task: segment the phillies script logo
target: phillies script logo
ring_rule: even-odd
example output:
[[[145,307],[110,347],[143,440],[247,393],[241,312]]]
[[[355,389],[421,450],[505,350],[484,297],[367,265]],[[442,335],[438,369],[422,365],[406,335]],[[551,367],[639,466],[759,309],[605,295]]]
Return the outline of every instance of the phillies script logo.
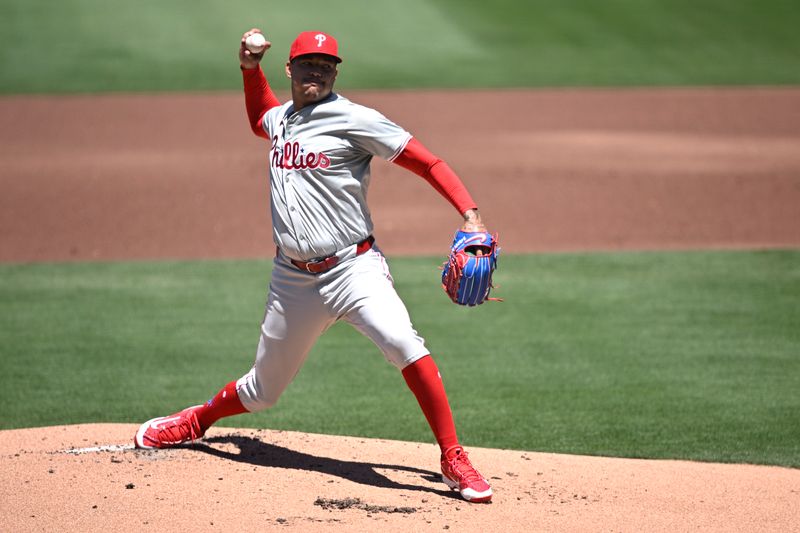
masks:
[[[273,167],[287,169],[305,169],[328,168],[330,165],[330,159],[323,153],[307,152],[302,148],[298,142],[286,142],[282,147],[278,145],[278,137],[274,135],[273,142],[272,163]]]

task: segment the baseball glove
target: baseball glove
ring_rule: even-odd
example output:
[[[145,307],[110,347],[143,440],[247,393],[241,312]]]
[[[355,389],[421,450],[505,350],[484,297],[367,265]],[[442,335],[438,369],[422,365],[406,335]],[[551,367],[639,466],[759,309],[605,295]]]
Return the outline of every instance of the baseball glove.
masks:
[[[490,291],[493,287],[492,282],[492,276],[497,266],[497,259],[499,252],[497,235],[493,235],[483,232],[468,232],[458,231],[455,235],[448,260],[443,264],[442,284],[445,291],[454,302],[460,305],[476,306],[485,302],[489,297]]]

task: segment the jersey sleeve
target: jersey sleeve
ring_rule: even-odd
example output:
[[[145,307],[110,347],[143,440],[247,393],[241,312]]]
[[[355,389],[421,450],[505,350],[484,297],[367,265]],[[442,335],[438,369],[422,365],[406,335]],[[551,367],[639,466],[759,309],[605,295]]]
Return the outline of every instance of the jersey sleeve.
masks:
[[[246,108],[251,129],[255,135],[269,139],[269,134],[263,119],[266,112],[273,108],[281,105],[268,83],[266,78],[260,66],[252,69],[241,69],[242,71]]]
[[[356,148],[369,154],[391,161],[395,159],[403,150],[411,138],[411,134],[375,110],[360,106],[356,106],[351,115],[347,136]]]
[[[444,161],[434,155],[423,145],[416,138],[412,138],[401,152],[392,162],[422,177],[453,205],[460,214],[464,214],[468,209],[476,209],[477,205],[459,177]]]

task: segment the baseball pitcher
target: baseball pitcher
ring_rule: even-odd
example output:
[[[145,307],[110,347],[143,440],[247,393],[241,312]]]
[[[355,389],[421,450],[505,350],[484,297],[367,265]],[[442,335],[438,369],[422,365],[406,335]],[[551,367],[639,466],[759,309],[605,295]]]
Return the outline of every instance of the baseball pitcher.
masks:
[[[496,263],[496,249],[477,211],[477,205],[453,170],[409,133],[377,111],[354,103],[333,90],[341,60],[336,39],[323,31],[301,32],[291,45],[284,70],[291,83],[291,100],[281,105],[271,89],[259,64],[271,45],[258,35],[259,50],[247,48],[258,28],[243,34],[239,50],[247,115],[254,134],[267,140],[273,238],[277,249],[254,366],[240,378],[227,384],[208,402],[143,423],[134,437],[138,448],[165,448],[201,438],[207,429],[220,418],[265,409],[274,405],[302,366],[316,339],[338,320],[344,320],[372,340],[390,363],[399,369],[421,408],[441,449],[442,481],[470,502],[489,502],[493,492],[487,480],[473,467],[459,442],[441,375],[422,338],[414,328],[406,308],[394,289],[387,263],[373,235],[373,224],[366,201],[370,177],[370,161],[377,156],[397,164],[425,178],[463,217],[459,233],[482,236],[469,242],[486,245],[486,254],[489,276]],[[454,301],[467,305],[483,303],[491,279],[473,280],[480,267],[462,273],[459,261],[451,260],[444,284]],[[475,284],[478,296],[467,294]],[[458,271],[456,282],[451,271]]]

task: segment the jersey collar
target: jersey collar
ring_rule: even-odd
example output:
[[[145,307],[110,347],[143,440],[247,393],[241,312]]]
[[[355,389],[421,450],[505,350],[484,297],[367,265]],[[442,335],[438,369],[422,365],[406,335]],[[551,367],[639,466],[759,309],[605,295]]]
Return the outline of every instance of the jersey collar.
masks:
[[[331,92],[327,97],[319,101],[312,104],[306,106],[302,108],[299,112],[303,112],[307,110],[311,110],[321,104],[330,102],[340,97],[335,92]],[[292,102],[287,109],[286,113],[284,118],[288,118],[295,114],[294,104]]]

